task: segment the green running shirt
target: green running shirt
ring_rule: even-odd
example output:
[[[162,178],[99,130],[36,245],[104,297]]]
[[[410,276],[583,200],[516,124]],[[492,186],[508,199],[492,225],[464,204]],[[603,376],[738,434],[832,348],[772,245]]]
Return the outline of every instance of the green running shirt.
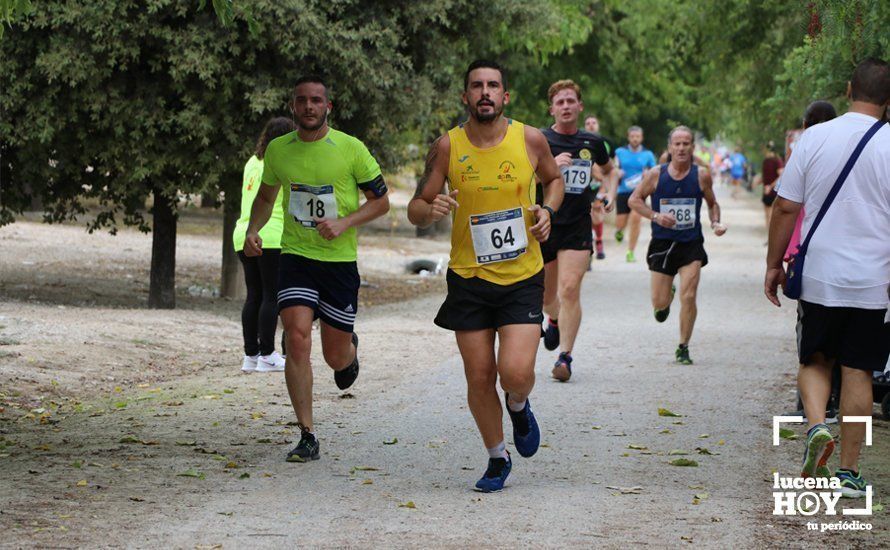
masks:
[[[236,223],[233,235],[233,240],[235,251],[240,253],[243,249],[252,207],[255,198],[259,191],[263,172],[263,161],[254,155],[249,159],[244,168],[241,201],[240,217]],[[269,219],[259,234],[262,240],[263,249],[281,249],[281,237],[283,229],[283,209],[281,203],[283,193],[279,191],[275,206]]]
[[[315,228],[314,218],[342,218],[357,210],[359,206],[360,184],[369,183],[381,175],[379,165],[361,140],[331,128],[323,139],[311,142],[302,142],[296,130],[273,140],[266,149],[262,182],[268,185],[282,185],[284,225],[281,241],[282,253],[294,254],[320,261],[335,262],[351,262],[357,260],[357,232],[355,227],[350,228],[334,240],[328,241],[321,237]]]

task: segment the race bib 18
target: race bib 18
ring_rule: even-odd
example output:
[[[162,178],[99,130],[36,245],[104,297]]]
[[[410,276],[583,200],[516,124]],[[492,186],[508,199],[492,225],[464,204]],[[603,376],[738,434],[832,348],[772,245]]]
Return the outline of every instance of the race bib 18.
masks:
[[[572,159],[572,165],[563,167],[561,171],[565,184],[565,192],[569,194],[582,194],[590,184],[591,180],[591,173],[592,161],[583,159]]]
[[[672,229],[677,230],[682,230],[694,228],[696,221],[696,198],[663,198],[659,201],[661,213],[672,213],[676,219],[676,223]]]
[[[290,187],[289,213],[293,216],[296,222],[306,227],[316,228],[315,218],[326,219],[337,219],[337,204],[332,185],[318,186],[311,186],[293,182]]]
[[[516,208],[502,211],[470,216],[470,227],[477,263],[482,264],[511,260],[525,253],[528,245],[528,241],[522,208]]]

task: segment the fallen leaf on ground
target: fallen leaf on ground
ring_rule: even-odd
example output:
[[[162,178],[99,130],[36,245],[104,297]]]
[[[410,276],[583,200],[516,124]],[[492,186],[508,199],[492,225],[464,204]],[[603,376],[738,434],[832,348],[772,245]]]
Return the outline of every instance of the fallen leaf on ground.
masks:
[[[648,447],[647,447],[643,445],[634,444],[630,444],[626,447],[629,449],[636,450],[648,450]]]
[[[371,479],[364,479],[362,482],[363,485],[368,485],[373,484],[373,480]]]
[[[383,443],[385,445],[394,445],[398,443],[398,439],[396,438],[391,439],[393,440],[384,440]]]
[[[779,432],[780,438],[785,439],[791,440],[795,440],[799,437],[796,432],[790,429],[786,428],[780,428]]]
[[[416,505],[415,505],[414,501],[407,501],[409,502],[401,503],[397,506],[399,507],[412,509],[416,509]]]
[[[87,480],[83,479],[76,482],[76,486],[81,487],[87,486]]]
[[[722,445],[721,446],[725,444],[725,440],[722,439],[718,441],[718,445]]]
[[[191,469],[184,472],[178,473],[177,476],[184,477],[188,477],[200,479],[205,479],[205,473],[196,471]]]
[[[233,461],[229,461],[224,467],[224,468],[229,469],[234,469],[238,468],[238,464],[237,463]]]
[[[702,447],[696,447],[696,452],[697,450],[698,454],[705,455],[714,455],[719,453],[714,453],[709,450],[709,449]]]
[[[673,432],[669,429],[665,429],[658,432],[661,434],[670,434]]]
[[[180,446],[196,446],[198,442],[194,441],[183,441],[177,440],[176,442],[175,440],[175,445]]]
[[[606,486],[607,489],[617,490],[622,494],[641,494],[643,488],[639,486],[629,487],[610,486]]]
[[[658,415],[664,417],[681,417],[682,415],[677,414],[666,408],[658,408]]]
[[[670,460],[669,464],[674,466],[687,467],[697,467],[698,463],[694,460],[682,458]]]
[[[129,497],[129,500],[136,502],[143,502],[146,500],[140,497]]]
[[[135,444],[141,442],[137,438],[131,435],[129,435],[122,437],[119,441],[119,443],[126,444]]]
[[[250,478],[250,474],[247,472],[245,472],[238,476],[238,479],[246,479]]]
[[[877,503],[872,506],[872,512],[879,512],[884,510],[884,505],[881,503]]]
[[[708,438],[711,436],[708,434],[701,434],[697,437],[704,439],[704,438]]]
[[[669,451],[668,455],[671,456],[681,456],[690,454],[687,451],[678,449],[674,449],[674,450]]]
[[[362,466],[356,466],[352,467],[351,471],[378,471],[380,470],[376,467]]]

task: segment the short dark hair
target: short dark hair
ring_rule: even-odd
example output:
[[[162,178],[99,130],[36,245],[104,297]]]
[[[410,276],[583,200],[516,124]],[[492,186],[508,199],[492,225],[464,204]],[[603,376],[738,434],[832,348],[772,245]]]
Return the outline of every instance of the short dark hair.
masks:
[[[834,119],[837,115],[836,111],[833,105],[827,101],[822,100],[818,100],[809,104],[805,111],[803,121],[804,128],[808,128],[815,125]]]
[[[314,74],[308,74],[302,76],[298,78],[294,86],[294,95],[298,86],[305,83],[314,83],[321,84],[325,89],[325,97],[328,98],[328,86],[324,79],[320,75]]]
[[[890,65],[881,59],[873,58],[868,58],[859,63],[853,73],[851,80],[851,100],[865,102],[883,106],[890,100]]]
[[[291,119],[284,117],[276,117],[269,120],[262,131],[256,145],[255,152],[258,159],[263,159],[268,144],[274,139],[291,132],[297,128]]]
[[[501,78],[501,82],[505,91],[507,88],[506,70],[498,63],[494,61],[486,59],[478,59],[470,63],[465,73],[464,80],[464,90],[467,90],[469,83],[469,74],[474,70],[481,68],[490,68],[499,71]]]

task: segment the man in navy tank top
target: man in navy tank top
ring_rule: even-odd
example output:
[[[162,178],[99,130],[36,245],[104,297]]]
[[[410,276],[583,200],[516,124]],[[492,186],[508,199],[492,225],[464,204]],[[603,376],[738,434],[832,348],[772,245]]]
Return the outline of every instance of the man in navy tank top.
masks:
[[[647,262],[652,273],[651,286],[655,320],[663,323],[667,318],[676,288],[673,282],[675,275],[680,274],[680,342],[675,354],[677,363],[692,365],[688,347],[697,313],[696,298],[701,268],[708,264],[708,258],[703,245],[703,236],[700,215],[703,199],[707,204],[711,228],[717,236],[723,235],[727,229],[720,221],[720,208],[715,197],[710,173],[693,163],[694,134],[687,126],[678,126],[671,131],[668,139],[671,161],[648,172],[628,201],[633,210],[652,222],[652,236],[647,255]],[[645,203],[648,196],[652,197],[652,209]]]

